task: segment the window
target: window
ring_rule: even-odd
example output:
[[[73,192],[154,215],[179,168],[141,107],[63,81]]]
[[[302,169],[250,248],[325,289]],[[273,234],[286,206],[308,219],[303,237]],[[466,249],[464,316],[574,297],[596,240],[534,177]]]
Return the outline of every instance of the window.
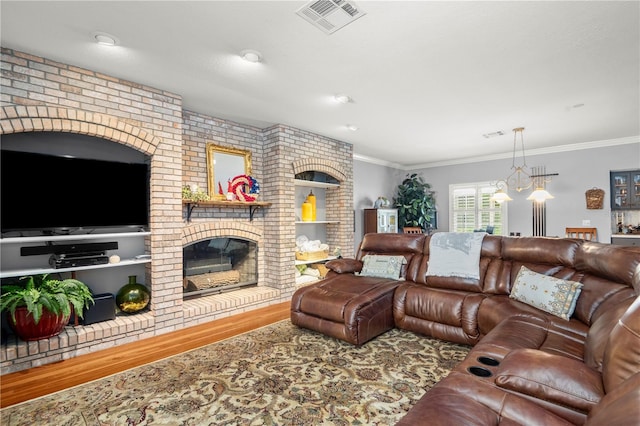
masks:
[[[501,236],[507,229],[507,203],[500,204],[490,199],[497,188],[489,182],[478,182],[480,183],[458,184],[454,184],[450,185],[449,193],[450,205],[450,228],[451,232],[472,232],[475,230],[486,230],[488,226],[494,226],[493,233]]]

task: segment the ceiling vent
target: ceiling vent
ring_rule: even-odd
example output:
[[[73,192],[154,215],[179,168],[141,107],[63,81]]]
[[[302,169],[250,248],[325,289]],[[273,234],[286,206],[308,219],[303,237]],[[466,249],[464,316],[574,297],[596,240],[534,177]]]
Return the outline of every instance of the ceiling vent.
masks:
[[[354,2],[342,0],[317,0],[308,3],[295,12],[297,14],[327,34],[331,34],[366,14],[366,13],[357,7]]]
[[[503,136],[505,133],[502,131],[497,131],[495,132],[483,134],[483,137],[486,138],[490,138],[494,137]]]

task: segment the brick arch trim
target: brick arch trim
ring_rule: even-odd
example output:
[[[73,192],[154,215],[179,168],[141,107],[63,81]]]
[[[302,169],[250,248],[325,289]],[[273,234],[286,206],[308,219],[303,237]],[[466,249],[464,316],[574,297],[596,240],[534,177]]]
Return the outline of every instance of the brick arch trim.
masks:
[[[152,156],[161,142],[161,139],[143,130],[116,117],[109,115],[59,107],[35,106],[3,106],[0,110],[0,134],[43,131],[74,133],[99,137],[131,147],[148,155]]]
[[[347,175],[342,167],[341,167],[333,161],[323,159],[309,158],[304,158],[293,162],[294,175],[300,173],[307,171],[319,171],[327,174],[335,178],[340,182],[347,180]]]
[[[183,247],[196,242],[212,238],[223,237],[229,237],[240,238],[254,241],[261,245],[263,236],[260,229],[250,224],[231,221],[223,221],[219,222],[210,222],[194,224],[187,226],[182,229],[182,243]]]

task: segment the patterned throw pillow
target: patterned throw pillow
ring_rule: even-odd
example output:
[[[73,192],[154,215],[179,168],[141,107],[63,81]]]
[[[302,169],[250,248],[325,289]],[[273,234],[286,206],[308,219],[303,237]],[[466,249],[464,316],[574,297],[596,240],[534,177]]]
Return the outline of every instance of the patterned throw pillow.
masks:
[[[565,280],[537,273],[523,266],[518,273],[509,297],[527,304],[564,319],[569,320],[575,309],[583,284],[573,281]]]
[[[404,256],[380,255],[365,255],[362,260],[363,262],[363,266],[361,271],[358,275],[362,276],[399,279],[402,271],[402,267],[406,262]]]

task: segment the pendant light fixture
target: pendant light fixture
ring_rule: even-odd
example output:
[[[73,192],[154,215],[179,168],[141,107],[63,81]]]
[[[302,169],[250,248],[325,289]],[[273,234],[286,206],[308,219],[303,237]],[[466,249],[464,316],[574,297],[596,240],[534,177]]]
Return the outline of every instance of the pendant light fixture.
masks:
[[[556,173],[551,174],[543,173],[536,173],[532,174],[527,166],[523,135],[524,127],[518,127],[513,129],[514,134],[511,173],[506,179],[500,180],[495,184],[497,189],[490,200],[500,203],[512,200],[506,192],[507,189],[514,189],[519,192],[532,187],[536,188],[531,195],[526,199],[538,202],[542,202],[554,198],[544,187],[545,183],[551,182],[549,177],[559,175]],[[519,139],[521,154],[521,162],[517,163],[518,139]]]

